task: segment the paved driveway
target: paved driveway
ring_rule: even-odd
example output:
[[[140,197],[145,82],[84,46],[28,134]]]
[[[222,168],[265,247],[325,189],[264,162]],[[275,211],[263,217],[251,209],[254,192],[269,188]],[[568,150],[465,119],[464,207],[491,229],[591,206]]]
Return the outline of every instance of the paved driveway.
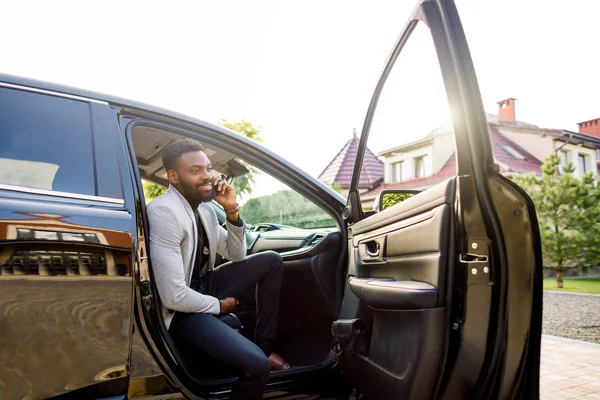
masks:
[[[540,387],[542,400],[565,399],[600,399],[600,295],[595,295],[550,291],[544,291],[543,330]]]
[[[591,343],[547,335],[542,336],[540,387],[542,400],[583,399],[593,399],[600,400],[600,344]]]

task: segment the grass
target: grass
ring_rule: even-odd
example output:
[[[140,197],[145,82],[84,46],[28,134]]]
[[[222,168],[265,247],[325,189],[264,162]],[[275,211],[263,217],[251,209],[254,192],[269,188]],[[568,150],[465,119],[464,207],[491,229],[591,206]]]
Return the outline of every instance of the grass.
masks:
[[[564,278],[564,286],[562,289],[558,289],[556,283],[556,278],[548,278],[543,280],[543,286],[544,290],[553,290],[569,292],[575,292],[595,294],[600,294],[600,278]]]

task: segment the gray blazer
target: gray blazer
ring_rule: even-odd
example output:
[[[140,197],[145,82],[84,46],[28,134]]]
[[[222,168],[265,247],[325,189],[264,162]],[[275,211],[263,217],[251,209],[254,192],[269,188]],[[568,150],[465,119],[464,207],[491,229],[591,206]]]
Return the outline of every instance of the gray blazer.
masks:
[[[173,315],[168,313],[168,309],[189,313],[196,312],[220,314],[220,302],[214,297],[198,293],[189,287],[196,255],[198,239],[198,231],[192,208],[180,192],[171,185],[167,192],[150,202],[147,207],[150,229],[150,254],[155,280],[163,307],[162,314],[168,329]],[[214,210],[209,204],[203,203],[198,207],[199,214],[210,249],[207,271],[213,270],[217,252],[230,261],[241,261],[246,258],[245,226],[239,227],[227,222],[227,231],[220,225]]]

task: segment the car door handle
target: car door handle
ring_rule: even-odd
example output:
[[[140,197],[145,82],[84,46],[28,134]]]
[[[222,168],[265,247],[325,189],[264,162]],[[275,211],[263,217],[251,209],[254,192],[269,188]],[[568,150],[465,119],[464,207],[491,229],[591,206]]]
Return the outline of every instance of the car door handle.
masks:
[[[359,252],[360,256],[363,261],[382,261],[384,253],[385,241],[386,237],[385,236],[372,239],[359,243]]]
[[[381,251],[380,244],[376,242],[369,242],[365,244],[365,250],[367,255],[372,258],[376,258],[379,257]]]

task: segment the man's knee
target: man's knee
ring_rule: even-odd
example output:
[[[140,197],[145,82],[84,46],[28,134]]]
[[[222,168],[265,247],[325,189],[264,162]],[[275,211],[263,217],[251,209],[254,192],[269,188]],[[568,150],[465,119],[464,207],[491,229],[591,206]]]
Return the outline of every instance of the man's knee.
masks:
[[[268,358],[262,353],[254,358],[248,370],[245,371],[245,374],[248,378],[250,380],[256,381],[264,379],[269,376],[270,372],[270,364]]]
[[[264,262],[268,264],[270,267],[270,269],[278,272],[283,270],[283,260],[280,254],[274,251],[270,250],[269,250],[262,253],[260,253],[264,259]]]

